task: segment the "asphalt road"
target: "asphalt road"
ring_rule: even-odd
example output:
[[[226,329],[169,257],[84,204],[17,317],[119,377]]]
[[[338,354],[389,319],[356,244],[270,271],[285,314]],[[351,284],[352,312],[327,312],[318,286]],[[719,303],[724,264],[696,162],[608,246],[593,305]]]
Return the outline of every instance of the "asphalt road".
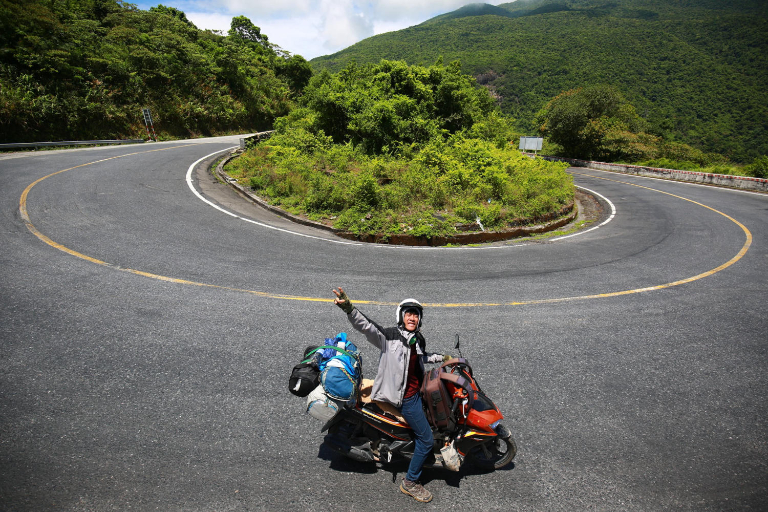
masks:
[[[768,376],[766,302],[768,295],[768,196],[572,168],[576,183],[600,194],[615,207],[615,216],[600,227],[570,238],[469,248],[417,249],[351,244],[265,214],[190,165],[238,143],[236,137],[189,142],[32,153],[0,157],[0,510],[151,510],[174,511],[267,510],[697,510],[765,510],[768,499]],[[287,393],[287,377],[305,347],[350,327],[330,300],[332,288],[340,284],[368,315],[387,324],[395,319],[392,303],[411,296],[427,303],[424,331],[431,351],[452,353],[456,333],[483,387],[501,408],[519,447],[514,467],[492,473],[427,471],[424,480],[436,499],[419,505],[396,489],[406,467],[373,467],[351,462],[321,448],[320,423],[303,414],[304,401]],[[367,376],[373,377],[375,352],[361,341]]]

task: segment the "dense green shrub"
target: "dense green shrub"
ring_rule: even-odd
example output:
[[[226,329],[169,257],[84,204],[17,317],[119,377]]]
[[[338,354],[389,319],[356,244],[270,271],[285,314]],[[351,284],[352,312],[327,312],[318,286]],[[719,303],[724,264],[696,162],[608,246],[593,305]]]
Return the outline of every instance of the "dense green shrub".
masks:
[[[275,122],[276,134],[228,165],[226,170],[274,203],[356,233],[408,234],[426,236],[455,234],[462,224],[482,224],[484,228],[497,229],[528,223],[559,210],[573,200],[572,178],[564,171],[567,166],[521,155],[511,144],[516,136],[510,120],[497,112],[485,89],[477,88],[471,78],[461,74],[459,63],[426,68],[384,61],[379,64],[360,67],[353,64],[337,75],[323,73],[313,78],[305,90],[300,107]]]
[[[418,67],[399,62],[382,61],[379,65],[359,67],[353,63],[334,76],[326,72],[314,77],[304,91],[300,104],[309,109],[304,114],[310,116],[301,125],[327,134],[337,143],[351,142],[370,155],[398,150],[403,145],[424,143],[443,132],[453,133],[472,128],[479,121],[498,125],[484,129],[499,132],[510,129],[509,124],[497,116],[490,116],[495,107],[487,92],[475,87],[473,78],[462,74],[458,62],[447,66]],[[295,123],[300,114],[292,114],[290,119]]]
[[[641,132],[644,123],[635,110],[615,88],[603,85],[573,89],[562,93],[551,100],[536,116],[540,132],[554,142],[562,147],[563,156],[587,159],[612,160],[636,160],[646,156],[649,144],[653,144],[653,137]]]
[[[551,100],[536,116],[540,131],[556,148],[552,154],[574,158],[640,164],[649,166],[732,174],[738,171],[722,155],[707,153],[686,144],[666,141],[661,137],[645,132],[647,125],[637,114],[634,107],[614,88],[601,85],[585,88],[573,89],[562,93]]]
[[[768,179],[768,156],[764,155],[755,159],[752,164],[746,166],[746,171],[748,175],[755,177],[761,178]]]

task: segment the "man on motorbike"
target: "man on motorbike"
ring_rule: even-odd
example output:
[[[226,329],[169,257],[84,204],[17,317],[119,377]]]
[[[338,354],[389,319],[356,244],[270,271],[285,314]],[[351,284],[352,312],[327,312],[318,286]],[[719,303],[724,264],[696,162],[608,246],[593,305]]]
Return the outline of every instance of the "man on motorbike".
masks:
[[[369,319],[353,306],[344,290],[340,287],[332,291],[336,296],[335,303],[346,313],[352,326],[366,337],[370,343],[380,349],[379,364],[372,391],[372,400],[388,402],[400,410],[402,415],[413,430],[416,437],[415,447],[408,471],[400,486],[401,491],[422,502],[429,502],[432,498],[432,494],[418,483],[424,462],[432,451],[434,442],[431,428],[424,413],[420,392],[425,363],[435,363],[447,360],[451,356],[428,353],[425,349],[426,342],[420,331],[423,315],[423,306],[414,299],[406,299],[398,305],[396,313],[397,326],[389,328],[383,328]]]

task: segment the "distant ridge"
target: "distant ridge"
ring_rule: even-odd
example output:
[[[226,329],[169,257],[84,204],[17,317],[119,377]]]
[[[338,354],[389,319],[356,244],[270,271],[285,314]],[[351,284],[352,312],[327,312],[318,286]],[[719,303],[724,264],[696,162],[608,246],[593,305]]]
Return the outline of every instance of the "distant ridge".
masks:
[[[475,3],[466,5],[452,12],[433,18],[427,22],[439,22],[451,19],[458,19],[477,16],[486,16],[490,15],[503,17],[512,18],[572,10],[567,4],[555,2],[534,8],[526,7],[515,10],[483,3]],[[508,6],[516,4],[503,4]]]
[[[516,118],[521,132],[535,133],[534,116],[554,95],[578,87],[605,83],[616,87],[648,122],[652,133],[671,141],[687,143],[704,151],[720,153],[736,161],[749,162],[768,150],[768,1],[758,0],[519,0],[495,6],[477,2],[402,30],[374,36],[334,54],[311,60],[313,70],[338,71],[353,60],[360,64],[401,59],[411,64],[430,65],[442,58],[445,63],[460,59],[463,70],[491,90],[504,112]]]
[[[467,17],[491,15],[506,17],[519,17],[521,13],[514,13],[500,7],[483,3],[474,3],[462,7],[453,12],[438,16],[432,19],[431,21],[444,21],[450,19],[458,19]]]

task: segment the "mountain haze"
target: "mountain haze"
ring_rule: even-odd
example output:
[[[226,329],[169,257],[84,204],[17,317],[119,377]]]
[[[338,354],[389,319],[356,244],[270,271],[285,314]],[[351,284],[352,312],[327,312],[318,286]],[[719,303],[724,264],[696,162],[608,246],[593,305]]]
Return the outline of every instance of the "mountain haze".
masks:
[[[768,6],[763,0],[529,0],[520,0],[503,5],[471,4],[406,29],[371,37],[335,54],[311,60],[313,70],[338,71],[354,60],[359,64],[401,59],[411,64],[429,65],[442,58],[445,63],[460,59],[464,70],[492,91],[504,111],[516,118],[520,128],[531,134],[535,133],[534,115],[547,101],[565,90],[596,84],[614,85],[649,123],[651,132],[669,140],[687,143],[706,151],[720,153],[738,161],[748,161],[768,152]]]

